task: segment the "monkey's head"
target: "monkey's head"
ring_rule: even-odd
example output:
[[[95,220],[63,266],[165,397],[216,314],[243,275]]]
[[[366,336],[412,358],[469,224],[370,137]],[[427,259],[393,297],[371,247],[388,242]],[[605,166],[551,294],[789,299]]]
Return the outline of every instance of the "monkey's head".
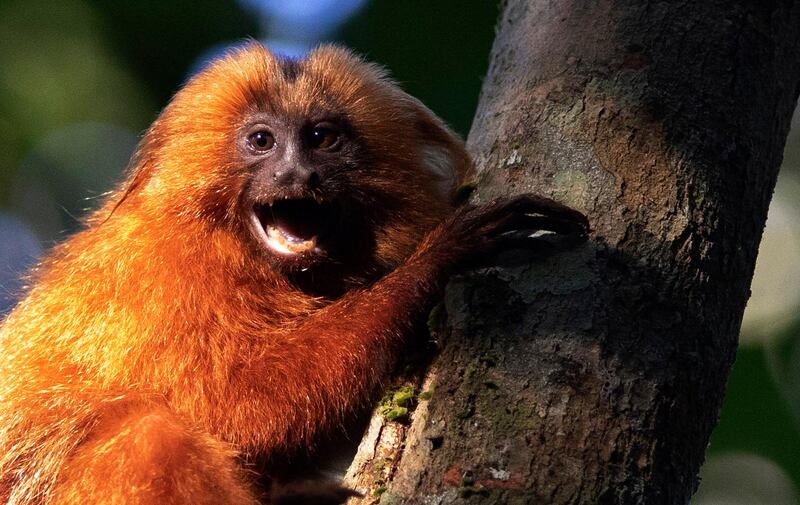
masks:
[[[428,109],[389,80],[381,69],[340,48],[328,46],[315,49],[303,60],[280,59],[258,44],[252,43],[207,66],[177,94],[145,136],[134,160],[136,167],[120,207],[160,203],[151,213],[177,220],[201,220],[212,228],[228,230],[253,254],[276,269],[293,275],[303,271],[340,271],[344,276],[357,276],[396,265],[412,252],[422,236],[452,209],[453,194],[471,165],[461,141]]]

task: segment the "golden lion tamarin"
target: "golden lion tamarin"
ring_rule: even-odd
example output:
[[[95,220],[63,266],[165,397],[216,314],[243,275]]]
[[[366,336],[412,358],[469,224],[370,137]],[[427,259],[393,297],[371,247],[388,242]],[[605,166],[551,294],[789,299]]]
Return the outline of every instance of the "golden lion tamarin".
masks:
[[[504,248],[530,246],[535,229],[582,234],[586,224],[584,216],[545,198],[526,195],[481,206],[454,206],[453,197],[471,164],[462,142],[421,103],[403,92],[378,68],[337,47],[321,47],[302,60],[279,59],[253,42],[205,68],[178,93],[146,133],[133,158],[129,177],[87,220],[85,229],[59,246],[32,272],[33,286],[0,328],[0,498],[12,504],[248,504],[268,501],[240,462],[247,457],[270,457],[307,445],[369,399],[391,368],[410,328],[433,305],[451,271],[475,264]]]

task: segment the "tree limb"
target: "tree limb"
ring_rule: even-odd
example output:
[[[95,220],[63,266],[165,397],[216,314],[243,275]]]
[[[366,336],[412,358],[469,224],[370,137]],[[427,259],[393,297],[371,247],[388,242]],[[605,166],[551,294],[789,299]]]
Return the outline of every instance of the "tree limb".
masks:
[[[379,498],[381,503],[592,503],[686,503],[693,492],[710,432],[716,423],[726,380],[731,366],[758,247],[800,83],[800,3],[787,1],[628,2],[623,0],[539,2],[508,0],[504,5],[479,107],[468,144],[478,163],[478,200],[509,193],[533,192],[551,196],[588,214],[593,230],[592,241],[583,247],[537,262],[515,253],[502,258],[505,265],[452,280],[446,295],[447,322],[443,346],[428,375],[432,398],[413,416],[405,443],[399,443]],[[374,491],[364,503],[379,500]]]

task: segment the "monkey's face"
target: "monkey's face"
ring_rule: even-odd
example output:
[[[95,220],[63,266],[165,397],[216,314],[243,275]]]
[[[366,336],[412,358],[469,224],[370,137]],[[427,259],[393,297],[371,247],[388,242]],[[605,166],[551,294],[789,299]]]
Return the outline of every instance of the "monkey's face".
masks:
[[[280,270],[291,272],[340,269],[342,276],[357,276],[396,265],[412,252],[423,235],[451,210],[451,194],[470,164],[461,142],[425,107],[386,78],[381,70],[340,49],[327,46],[313,51],[304,61],[279,60],[260,45],[252,44],[215,63],[191,80],[176,96],[146,136],[139,153],[141,170],[131,184],[146,178],[144,192],[156,192],[184,217],[203,220],[234,233],[248,249]]]
[[[241,209],[254,242],[278,265],[292,269],[305,269],[325,261],[340,261],[353,254],[356,245],[363,246],[369,227],[352,174],[367,158],[366,148],[356,135],[348,120],[339,113],[320,107],[318,111],[305,114],[279,114],[261,111],[248,115],[239,131],[238,148],[250,174],[241,192]]]

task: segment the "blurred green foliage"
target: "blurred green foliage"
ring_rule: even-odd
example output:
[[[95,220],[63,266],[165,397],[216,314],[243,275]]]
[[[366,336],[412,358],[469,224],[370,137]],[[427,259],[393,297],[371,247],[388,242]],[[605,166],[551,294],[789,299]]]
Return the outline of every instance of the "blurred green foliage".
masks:
[[[13,177],[21,160],[46,133],[75,122],[96,121],[143,127],[152,113],[149,90],[135,79],[126,63],[120,60],[108,46],[96,14],[85,4],[77,0],[67,0],[57,3],[40,0],[7,1],[0,6],[0,86],[0,205],[8,202]]]
[[[793,480],[797,488],[800,489],[800,432],[798,428],[798,420],[791,411],[780,385],[776,383],[771,373],[765,348],[758,346],[742,346],[738,351],[736,361],[727,388],[719,423],[712,435],[707,452],[709,456],[736,451],[750,452],[767,458],[779,464]]]
[[[2,0],[0,10],[0,211],[9,211],[24,220],[45,240],[53,240],[61,229],[74,227],[75,217],[88,205],[85,199],[108,189],[121,172],[138,134],[143,131],[186,78],[200,56],[214,47],[267,35],[259,31],[263,23],[236,2],[201,0],[193,2],[98,0]],[[468,132],[488,62],[498,7],[495,1],[479,0],[395,1],[373,0],[340,31],[337,39],[389,68],[394,78],[465,136]],[[708,453],[712,455],[746,450],[779,463],[800,489],[800,403],[796,390],[800,390],[800,354],[795,350],[800,328],[797,324],[772,346],[751,346],[740,349],[723,406],[720,425],[713,434]],[[787,152],[787,159],[797,166],[800,150]],[[792,142],[800,145],[800,133],[795,133]],[[113,149],[100,149],[111,142]]]
[[[467,135],[476,108],[482,79],[488,67],[489,53],[494,36],[495,21],[499,13],[497,2],[484,0],[390,1],[374,0],[364,10],[350,21],[341,32],[341,40],[370,59],[387,66],[406,91],[422,100],[463,136]]]
[[[106,26],[109,44],[141,82],[146,84],[150,95],[160,107],[164,105],[183,82],[196,58],[216,45],[239,42],[248,38],[256,38],[260,35],[258,18],[242,9],[238,3],[228,0],[195,0],[191,2],[181,1],[139,0],[134,2],[122,0],[88,0]]]

